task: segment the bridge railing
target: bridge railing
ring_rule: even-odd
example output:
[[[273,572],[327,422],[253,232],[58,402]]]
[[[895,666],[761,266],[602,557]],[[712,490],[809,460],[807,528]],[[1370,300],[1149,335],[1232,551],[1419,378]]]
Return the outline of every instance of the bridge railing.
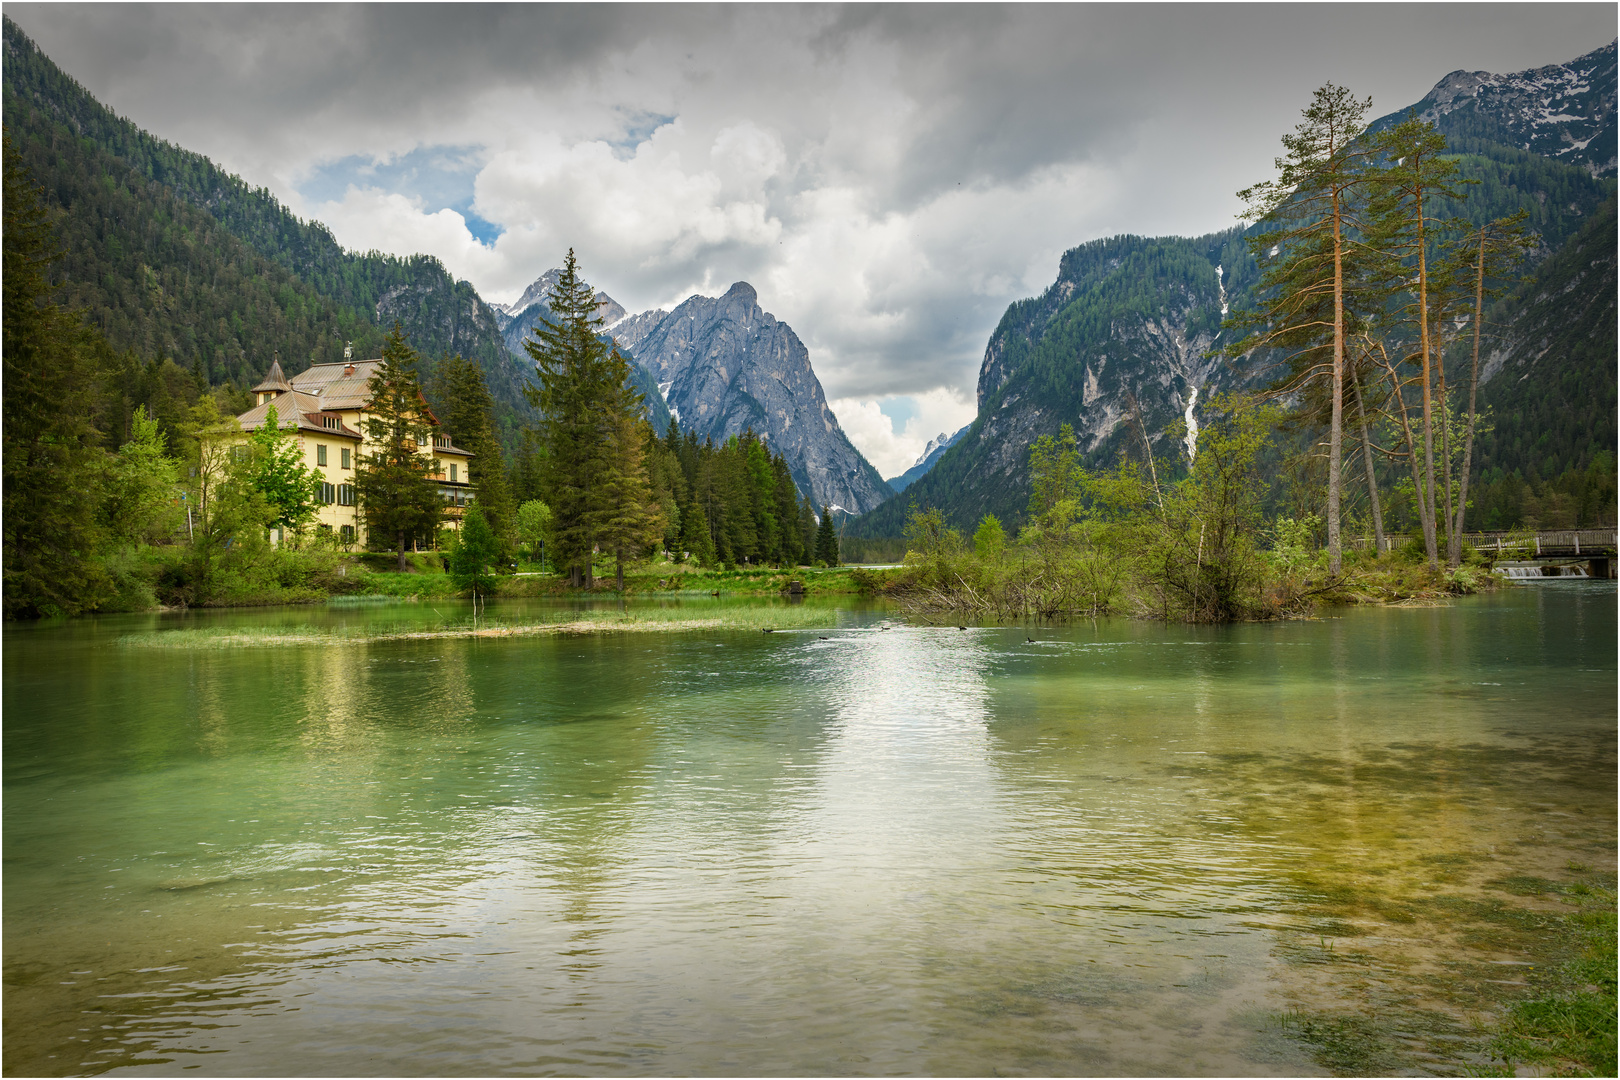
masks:
[[[1599,553],[1616,550],[1620,545],[1620,531],[1612,527],[1591,529],[1464,533],[1464,540],[1477,550],[1505,557],[1518,555],[1533,557],[1552,553],[1561,554]],[[1349,537],[1343,542],[1347,550],[1372,550],[1374,543],[1373,537]],[[1411,541],[1413,536],[1395,534],[1385,536],[1383,552],[1399,549]]]

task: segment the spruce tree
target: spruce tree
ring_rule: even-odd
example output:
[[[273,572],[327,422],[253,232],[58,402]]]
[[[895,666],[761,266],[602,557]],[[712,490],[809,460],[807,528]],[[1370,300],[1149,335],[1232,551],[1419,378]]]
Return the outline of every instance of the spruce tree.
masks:
[[[616,387],[603,403],[608,413],[606,420],[608,431],[606,465],[596,486],[601,493],[604,507],[600,536],[602,547],[614,554],[616,589],[623,592],[625,557],[637,558],[660,537],[665,525],[648,482],[643,449],[648,435],[642,396],[629,381],[629,363],[614,346],[608,355],[608,378]]]
[[[99,369],[95,335],[83,327],[78,316],[52,303],[48,268],[61,254],[37,187],[17,163],[18,156],[8,137],[4,142],[3,301],[3,448],[4,608],[6,616],[71,615],[94,609],[111,591],[111,583],[93,557],[100,538],[96,522],[98,478],[106,460],[93,419]]]
[[[482,371],[477,364],[457,354],[445,356],[436,366],[430,390],[435,403],[435,413],[454,445],[473,453],[468,469],[476,500],[492,530],[505,547],[515,532],[513,502],[500,442],[495,431],[495,404]]]
[[[434,461],[422,448],[431,446],[432,428],[426,418],[426,404],[416,376],[417,354],[404,339],[398,323],[384,341],[381,363],[368,382],[369,399],[363,425],[369,451],[360,455],[355,477],[356,494],[372,541],[392,538],[398,557],[398,570],[404,571],[407,539],[431,534],[438,524],[443,505],[433,473]]]
[[[817,561],[830,567],[839,565],[840,560],[839,543],[830,508],[824,504],[821,509],[820,527],[817,534],[815,556]]]
[[[555,513],[554,565],[567,568],[573,586],[594,587],[594,555],[612,511],[607,481],[614,464],[616,430],[613,420],[620,394],[610,375],[619,369],[611,363],[609,346],[599,338],[602,322],[592,288],[580,278],[575,254],[570,248],[560,277],[546,301],[551,314],[534,325],[534,337],[523,344],[535,364],[539,385],[529,389],[531,403],[541,412],[541,438],[546,454],[541,465],[547,501]]]
[[[807,494],[800,498],[798,521],[803,563],[809,565],[815,561],[818,536],[818,524],[814,503]]]
[[[475,506],[467,507],[460,532],[450,556],[450,574],[457,588],[478,595],[493,592],[497,583],[491,566],[499,555],[499,543],[481,507]]]

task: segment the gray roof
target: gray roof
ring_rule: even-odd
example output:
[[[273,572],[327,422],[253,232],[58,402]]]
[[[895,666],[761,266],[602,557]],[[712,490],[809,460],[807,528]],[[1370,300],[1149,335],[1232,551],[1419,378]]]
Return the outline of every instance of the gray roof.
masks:
[[[255,392],[268,389],[284,389],[283,393],[239,416],[238,421],[244,430],[255,430],[264,423],[270,406],[277,408],[278,422],[284,427],[296,417],[299,430],[360,439],[362,434],[340,422],[337,428],[329,428],[320,422],[324,413],[335,419],[341,410],[364,410],[369,400],[369,380],[383,362],[379,359],[313,365],[277,387],[266,385],[272,376],[280,376],[279,365],[273,361],[271,373]],[[472,452],[451,445],[432,447],[437,452],[472,457]],[[423,413],[435,428],[440,424],[423,400]]]
[[[291,389],[319,397],[324,407],[332,410],[363,409],[369,398],[369,380],[382,363],[381,358],[372,360],[321,364],[314,365],[294,376],[291,382]]]
[[[251,392],[256,393],[270,391],[286,391],[293,388],[286,380],[278,359],[273,359],[272,364],[265,377]]]
[[[323,416],[322,401],[315,396],[292,389],[254,407],[237,418],[239,425],[246,431],[256,430],[266,422],[269,410],[275,408],[278,425],[285,429],[290,422],[296,421],[297,430],[330,435],[338,435],[358,440],[362,437],[359,432],[343,424],[336,412],[326,413],[324,417],[339,421],[334,429],[322,423]]]

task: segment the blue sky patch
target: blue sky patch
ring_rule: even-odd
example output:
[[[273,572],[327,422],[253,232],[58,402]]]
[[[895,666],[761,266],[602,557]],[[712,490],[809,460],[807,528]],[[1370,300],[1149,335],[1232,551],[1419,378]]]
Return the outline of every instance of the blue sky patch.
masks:
[[[890,419],[892,431],[897,435],[903,435],[906,423],[919,412],[915,399],[909,396],[896,396],[883,401],[879,406],[879,411]]]
[[[471,234],[488,247],[505,231],[500,225],[485,220],[473,211],[474,180],[482,165],[482,147],[441,145],[418,148],[389,161],[379,161],[356,154],[318,165],[298,187],[301,196],[314,202],[339,202],[349,186],[377,189],[420,199],[424,210],[429,213],[448,208],[462,215]]]
[[[620,109],[623,133],[620,138],[606,140],[618,160],[627,160],[633,157],[638,146],[648,140],[657,129],[675,121],[675,116],[640,111],[634,112]]]

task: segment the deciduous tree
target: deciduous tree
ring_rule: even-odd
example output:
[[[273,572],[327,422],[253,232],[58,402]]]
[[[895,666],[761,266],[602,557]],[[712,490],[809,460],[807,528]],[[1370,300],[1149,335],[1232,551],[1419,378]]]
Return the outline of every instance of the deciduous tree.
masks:
[[[280,421],[273,403],[268,409],[264,423],[254,431],[248,441],[250,480],[263,497],[271,514],[268,526],[298,531],[313,520],[321,504],[319,498],[323,475],[318,470],[304,466],[302,453]]]

